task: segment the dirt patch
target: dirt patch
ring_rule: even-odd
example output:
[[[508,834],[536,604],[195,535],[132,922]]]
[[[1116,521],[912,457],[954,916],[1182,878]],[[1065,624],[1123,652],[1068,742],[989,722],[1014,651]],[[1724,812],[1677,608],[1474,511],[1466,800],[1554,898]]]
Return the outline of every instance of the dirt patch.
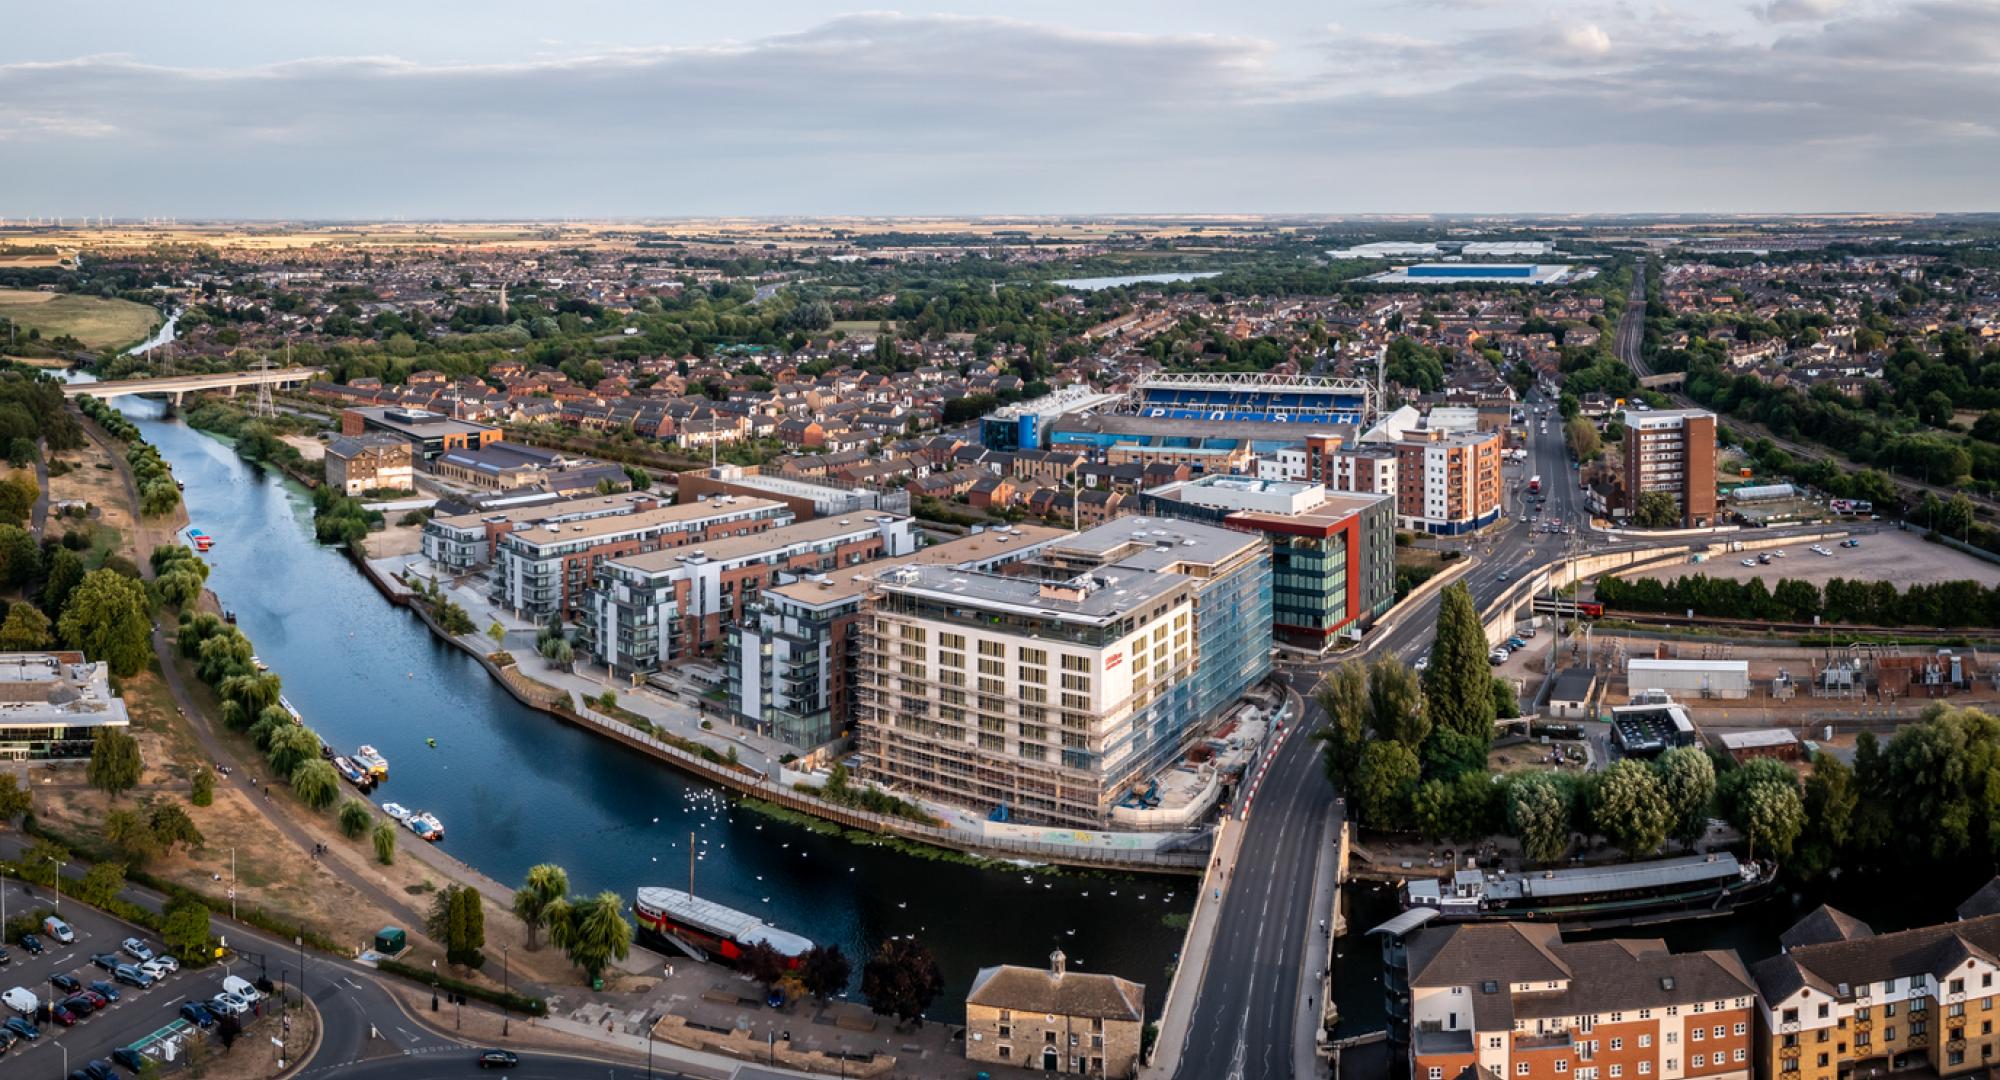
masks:
[[[134,534],[134,520],[122,477],[109,451],[95,439],[87,439],[84,448],[64,451],[53,457],[71,466],[63,475],[50,475],[49,492],[51,507],[67,501],[89,504],[88,517],[82,520],[51,517],[47,529],[58,537],[68,530],[86,528],[92,531],[92,547],[85,563],[93,567],[100,565],[108,554],[121,552],[128,557],[134,556],[129,540]]]
[[[306,1001],[304,1007],[294,1006],[284,1010],[268,1008],[263,1016],[246,1025],[232,1048],[225,1052],[219,1039],[211,1038],[202,1051],[208,1064],[201,1074],[209,1080],[263,1080],[280,1075],[279,1062],[287,1047],[291,1056],[282,1058],[288,1066],[312,1047],[321,1023],[317,1007]],[[272,1039],[281,1039],[285,1046],[273,1045]],[[275,1004],[275,998],[265,1004]]]
[[[369,559],[411,555],[421,550],[422,525],[397,525],[405,512],[391,512],[387,517],[388,524],[382,531],[370,533],[365,543]]]
[[[282,441],[298,450],[303,458],[309,462],[323,460],[325,452],[326,444],[316,439],[303,435],[288,434],[279,436]]]
[[[1927,542],[1917,533],[1891,529],[1858,535],[1860,548],[1842,548],[1836,540],[1821,544],[1834,554],[1826,557],[1812,553],[1807,544],[1785,547],[1786,557],[1745,568],[1740,561],[1751,553],[1720,553],[1702,563],[1680,563],[1627,575],[1665,580],[1696,574],[1741,581],[1760,576],[1769,586],[1784,578],[1808,581],[1819,587],[1837,576],[1852,581],[1888,581],[1900,589],[1919,582],[1974,580],[1988,587],[2000,585],[2000,565],[1970,556],[1941,544]]]

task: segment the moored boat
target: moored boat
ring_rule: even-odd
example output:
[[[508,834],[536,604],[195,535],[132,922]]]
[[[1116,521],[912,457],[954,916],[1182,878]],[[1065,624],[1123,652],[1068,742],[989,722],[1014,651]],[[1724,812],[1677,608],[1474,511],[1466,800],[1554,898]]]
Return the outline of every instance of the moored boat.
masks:
[[[400,824],[407,824],[412,812],[395,802],[387,802],[380,805],[383,812]]]
[[[373,776],[379,779],[387,778],[388,764],[385,758],[370,745],[363,744],[352,756],[354,762]]]
[[[214,543],[214,538],[199,529],[191,528],[186,530],[186,535],[197,551],[202,552],[208,551]]]
[[[289,715],[294,723],[303,723],[303,717],[297,708],[281,693],[278,698],[278,703]]]
[[[371,791],[375,786],[374,778],[345,756],[334,756],[332,761],[336,769],[344,779],[363,792]]]
[[[769,945],[795,967],[814,944],[805,937],[770,926],[754,916],[680,890],[661,887],[643,887],[638,890],[634,909],[641,940],[677,949],[700,958],[710,958],[733,964],[741,959],[749,948],[759,943]]]
[[[404,823],[410,830],[426,841],[437,842],[444,838],[445,832],[441,821],[431,812],[421,812],[410,815]]]
[[[1727,851],[1633,863],[1514,873],[1466,867],[1443,879],[1415,879],[1404,884],[1403,899],[1405,909],[1436,909],[1442,919],[1458,921],[1493,920],[1551,921],[1574,926],[1605,926],[1652,923],[1722,914],[1766,896],[1776,877],[1776,864],[1761,862],[1743,864]]]

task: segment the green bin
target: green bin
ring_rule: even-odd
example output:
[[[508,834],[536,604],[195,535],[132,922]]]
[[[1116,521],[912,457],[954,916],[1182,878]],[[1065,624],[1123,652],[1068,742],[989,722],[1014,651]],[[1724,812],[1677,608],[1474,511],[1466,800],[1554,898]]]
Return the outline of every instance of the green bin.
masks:
[[[391,926],[379,930],[374,941],[374,950],[380,953],[392,956],[403,952],[407,945],[406,934],[403,929]]]

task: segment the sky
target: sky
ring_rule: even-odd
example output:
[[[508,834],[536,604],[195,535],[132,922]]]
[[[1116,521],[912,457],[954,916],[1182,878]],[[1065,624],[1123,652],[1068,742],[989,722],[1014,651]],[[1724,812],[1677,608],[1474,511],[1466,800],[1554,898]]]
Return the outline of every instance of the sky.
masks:
[[[742,215],[1653,213],[1993,210],[2000,183],[2000,4],[1990,0],[1017,0],[934,0],[918,9],[841,8],[836,0],[518,0],[301,3],[112,0],[54,5],[11,0],[0,44],[0,217],[101,215],[243,218],[625,218]]]

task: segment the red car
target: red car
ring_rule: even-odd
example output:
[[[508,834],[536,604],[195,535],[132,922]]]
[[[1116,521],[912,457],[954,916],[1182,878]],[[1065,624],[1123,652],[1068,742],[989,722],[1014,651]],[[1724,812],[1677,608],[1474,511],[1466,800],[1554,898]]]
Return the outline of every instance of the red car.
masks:
[[[66,1027],[73,1026],[79,1021],[80,1017],[65,1005],[59,1003],[52,1006],[50,1010],[51,1018],[61,1025]]]

